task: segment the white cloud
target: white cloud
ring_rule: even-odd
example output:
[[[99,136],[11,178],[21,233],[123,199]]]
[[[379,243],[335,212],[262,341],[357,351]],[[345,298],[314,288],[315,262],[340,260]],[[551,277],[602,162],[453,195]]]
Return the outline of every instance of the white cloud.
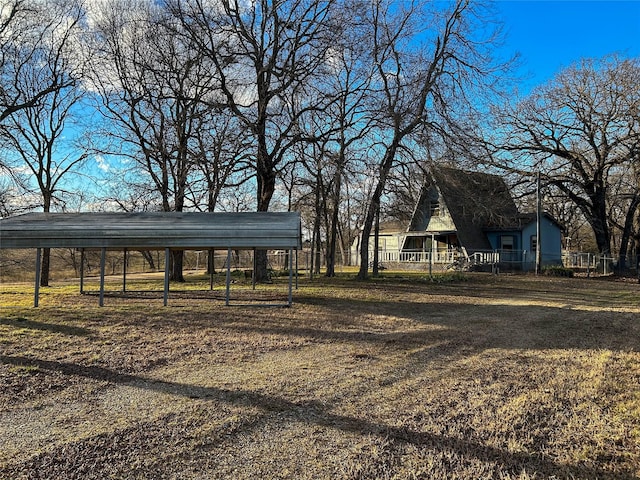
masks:
[[[95,161],[98,169],[105,173],[109,172],[113,169],[112,168],[109,162],[103,157],[99,155],[95,156]]]

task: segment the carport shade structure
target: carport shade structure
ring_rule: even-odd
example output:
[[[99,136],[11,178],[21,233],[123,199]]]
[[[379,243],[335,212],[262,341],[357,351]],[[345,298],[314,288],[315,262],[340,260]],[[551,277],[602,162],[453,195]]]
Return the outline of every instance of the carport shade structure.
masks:
[[[165,250],[165,272],[164,305],[168,302],[168,258],[170,250],[226,249],[229,257],[232,249],[297,250],[301,248],[301,226],[299,212],[253,212],[231,213],[171,212],[137,212],[133,213],[32,213],[0,219],[0,249],[37,249],[34,306],[38,306],[38,296],[41,248],[54,248],[100,249],[101,255],[100,305],[103,305],[104,283],[104,260],[106,250]],[[226,303],[229,305],[230,262],[227,261]],[[289,270],[289,306],[292,302],[292,265]]]

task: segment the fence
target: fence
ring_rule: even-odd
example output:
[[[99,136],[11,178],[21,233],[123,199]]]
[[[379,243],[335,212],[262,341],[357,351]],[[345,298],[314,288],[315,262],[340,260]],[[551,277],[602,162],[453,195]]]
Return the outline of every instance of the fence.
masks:
[[[426,268],[430,266],[446,270],[458,268],[495,271],[517,271],[530,272],[535,271],[537,253],[525,250],[491,250],[477,251],[465,258],[462,252],[452,249],[431,252],[406,250],[402,251],[378,250],[378,261],[386,267],[395,264],[412,268]],[[542,251],[541,258],[543,266],[552,265],[560,265],[588,275],[610,275],[616,271],[617,261],[615,257],[583,252],[563,252],[562,257]],[[268,259],[270,268],[279,269],[286,269],[288,258],[286,252],[269,252]],[[246,251],[234,252],[232,267],[251,267],[252,252]],[[306,251],[299,252],[298,269],[307,271],[310,267],[310,253]],[[628,261],[627,268],[637,271],[640,263],[640,255]],[[215,256],[217,269],[223,267],[226,260],[226,254]],[[353,264],[359,264],[359,256],[355,255]],[[373,250],[369,251],[369,260],[373,261]],[[322,256],[321,263],[325,260]]]
[[[593,273],[608,275],[617,271],[620,266],[617,257],[610,256],[606,256],[598,254],[578,252],[565,252],[563,255],[563,265],[568,268],[585,272],[589,275]],[[628,259],[628,263],[625,266],[625,270],[638,270],[638,266],[640,261],[640,254],[634,258]]]
[[[414,251],[409,250],[399,251],[379,250],[378,259],[381,264],[409,264],[426,266],[430,265],[446,269],[460,267],[479,267],[483,266],[513,270],[535,269],[535,255],[525,251],[507,250],[496,250],[478,251],[466,258],[462,252],[458,250]],[[373,260],[373,249],[369,254],[369,259]],[[559,258],[556,263],[560,262]]]

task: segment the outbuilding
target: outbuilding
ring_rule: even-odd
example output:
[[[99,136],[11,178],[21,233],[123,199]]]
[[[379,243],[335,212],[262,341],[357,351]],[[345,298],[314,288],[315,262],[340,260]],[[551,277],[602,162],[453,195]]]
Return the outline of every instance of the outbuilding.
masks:
[[[301,226],[299,212],[251,212],[229,213],[175,212],[146,212],[124,213],[101,212],[97,213],[32,213],[0,219],[0,249],[36,249],[34,306],[38,305],[41,252],[43,248],[61,248],[96,249],[101,251],[100,282],[100,305],[103,306],[104,292],[105,258],[106,250],[165,250],[164,304],[167,305],[169,286],[168,258],[171,250],[226,250],[230,259],[232,250],[289,250],[289,273],[288,306],[292,304],[293,251],[301,249]],[[230,260],[227,264],[226,303],[229,306],[230,274]]]

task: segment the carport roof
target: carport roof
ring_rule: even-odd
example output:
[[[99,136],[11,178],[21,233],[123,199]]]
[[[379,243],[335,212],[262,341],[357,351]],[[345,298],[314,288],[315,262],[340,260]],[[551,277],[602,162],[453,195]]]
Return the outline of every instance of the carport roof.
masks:
[[[296,212],[253,212],[231,213],[169,212],[137,212],[133,213],[32,213],[0,219],[0,248],[69,248],[156,249],[172,248],[179,249],[254,248],[273,249],[301,249],[301,234],[300,215]]]

